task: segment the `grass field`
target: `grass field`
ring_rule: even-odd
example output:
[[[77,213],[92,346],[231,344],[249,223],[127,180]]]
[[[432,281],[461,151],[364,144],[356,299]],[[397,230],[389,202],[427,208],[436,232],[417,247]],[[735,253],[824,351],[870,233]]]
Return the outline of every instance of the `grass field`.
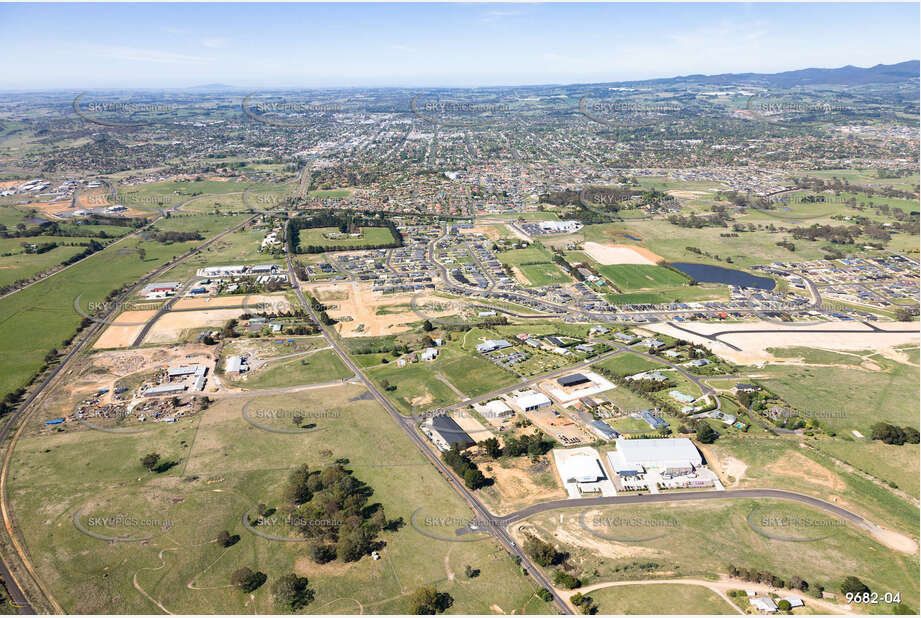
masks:
[[[340,233],[338,229],[333,227],[317,228],[300,229],[299,234],[299,246],[303,248],[311,245],[332,247],[339,246],[379,246],[391,243],[394,239],[389,229],[385,227],[365,227],[361,229],[361,236],[356,238],[347,237],[339,238],[328,238],[327,235]]]
[[[543,513],[526,520],[523,526],[534,528],[543,539],[552,539],[559,549],[570,553],[569,562],[585,585],[598,582],[681,577],[705,578],[727,573],[728,565],[768,570],[786,579],[797,574],[812,585],[820,584],[829,590],[837,590],[843,577],[854,575],[879,592],[901,590],[903,602],[915,608],[918,604],[918,556],[895,552],[879,544],[866,533],[848,525],[838,525],[832,514],[787,501],[733,499],[724,501],[685,502],[668,504],[593,508],[582,511],[577,508]],[[832,534],[820,541],[814,530],[804,528],[775,530],[771,523],[781,517],[819,522]],[[649,522],[646,526],[620,524],[625,519],[634,522]],[[803,539],[799,541],[781,540],[761,533],[770,532],[785,539]],[[616,608],[600,606],[600,611],[616,611]]]
[[[617,265],[606,265],[598,267],[599,273],[621,290],[636,290],[663,287],[673,287],[688,283],[690,279],[682,274],[661,266],[638,264],[619,264]]]
[[[26,279],[49,269],[80,253],[86,248],[82,245],[76,246],[60,246],[40,254],[28,254],[20,250],[12,255],[0,256],[0,287],[8,285],[22,279]],[[41,237],[32,241],[40,243],[51,241]],[[84,239],[68,239],[68,242],[80,242]],[[4,253],[17,250],[10,248],[4,248]]]
[[[10,492],[18,523],[40,574],[69,613],[161,613],[151,599],[175,613],[277,613],[269,595],[272,582],[291,571],[308,577],[317,597],[305,610],[309,613],[408,612],[408,597],[419,585],[430,584],[454,597],[453,613],[488,614],[492,603],[510,612],[550,613],[550,606],[534,600],[535,586],[519,572],[510,557],[491,540],[456,543],[426,537],[407,522],[418,508],[424,516],[470,518],[472,514],[363,388],[350,385],[323,390],[322,404],[299,396],[222,400],[200,415],[172,425],[160,424],[144,434],[116,434],[66,428],[60,433],[29,432],[15,452]],[[381,504],[388,519],[402,518],[404,526],[382,533],[381,561],[366,556],[357,562],[317,565],[304,556],[302,543],[278,542],[253,535],[241,526],[241,519],[259,500],[278,507],[287,470],[304,462],[317,469],[342,457],[356,476],[374,489],[369,504]],[[286,434],[259,429],[242,418],[245,402],[273,410],[320,412],[310,433]],[[154,537],[146,543],[105,542],[79,532],[72,521],[78,511],[85,528],[89,518],[115,515],[170,523],[161,525],[124,525],[119,536],[146,534]],[[269,581],[250,596],[231,590],[228,576],[242,565],[265,572]],[[138,459],[152,450],[178,464],[159,474],[143,472]],[[237,543],[225,549],[213,541],[222,529],[241,536]],[[465,564],[481,571],[473,580],[464,575]]]
[[[542,263],[538,264],[532,264],[522,265],[518,267],[531,284],[531,286],[537,287],[556,284],[564,284],[570,282],[571,278],[562,271],[557,264],[550,263]]]
[[[635,374],[656,369],[663,369],[667,366],[637,355],[626,352],[597,363],[597,366],[602,367],[616,374],[622,376]]]
[[[597,603],[599,614],[610,614],[656,615],[671,614],[676,615],[685,614],[697,615],[708,614],[733,614],[737,613],[727,602],[712,591],[702,586],[675,584],[616,586],[592,591],[589,595]]]
[[[530,283],[530,286],[536,287],[570,282],[571,278],[562,271],[558,265],[553,262],[551,253],[542,246],[534,244],[526,248],[497,253],[498,260],[504,264],[518,268]]]
[[[21,386],[38,368],[48,350],[59,347],[66,338],[73,334],[83,317],[74,308],[74,301],[79,295],[81,306],[85,308],[92,302],[101,302],[110,291],[124,284],[131,283],[176,256],[201,243],[197,241],[168,244],[133,238],[99,252],[82,262],[65,271],[0,300],[0,337],[4,342],[6,354],[0,360],[0,393],[7,393]],[[166,229],[197,229],[207,237],[240,222],[240,217],[206,217],[168,219],[161,225]],[[143,260],[138,256],[137,249],[144,249],[146,253]]]
[[[289,387],[300,385],[330,382],[347,378],[352,374],[333,350],[321,350],[314,353],[291,359],[273,362],[247,376],[245,380],[233,383],[249,390],[254,390]]]
[[[441,348],[438,358],[434,361],[414,363],[401,368],[394,361],[371,369],[367,374],[379,385],[385,381],[396,388],[386,394],[405,413],[411,412],[414,405],[426,410],[460,401],[460,396],[443,381],[446,380],[467,397],[477,396],[512,384],[516,380],[514,375],[471,352],[464,352],[455,342]]]
[[[742,487],[766,487],[784,489],[815,496],[830,502],[835,502],[877,523],[918,537],[918,507],[894,493],[885,483],[873,481],[844,468],[823,452],[822,438],[778,437],[751,429],[747,434],[724,435],[710,447],[721,458],[732,456],[748,465],[740,483]]]

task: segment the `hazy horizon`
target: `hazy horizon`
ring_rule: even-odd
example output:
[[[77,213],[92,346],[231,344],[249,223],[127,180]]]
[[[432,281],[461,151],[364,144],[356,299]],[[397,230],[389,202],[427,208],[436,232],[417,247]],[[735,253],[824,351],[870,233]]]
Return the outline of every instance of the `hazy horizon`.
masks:
[[[502,87],[630,81],[696,74],[772,73],[809,68],[870,67],[918,58],[918,4],[390,4],[215,4],[0,4],[0,34],[9,58],[3,90],[182,89],[217,83],[235,88],[313,88]]]

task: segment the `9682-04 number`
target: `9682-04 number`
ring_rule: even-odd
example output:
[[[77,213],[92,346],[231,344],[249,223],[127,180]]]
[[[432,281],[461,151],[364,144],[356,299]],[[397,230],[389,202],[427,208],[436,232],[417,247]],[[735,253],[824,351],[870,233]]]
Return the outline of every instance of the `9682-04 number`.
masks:
[[[863,604],[877,604],[881,603],[890,604],[899,604],[901,601],[899,592],[894,593],[888,592],[881,594],[874,592],[867,592],[855,593],[849,592],[844,595],[848,603]]]

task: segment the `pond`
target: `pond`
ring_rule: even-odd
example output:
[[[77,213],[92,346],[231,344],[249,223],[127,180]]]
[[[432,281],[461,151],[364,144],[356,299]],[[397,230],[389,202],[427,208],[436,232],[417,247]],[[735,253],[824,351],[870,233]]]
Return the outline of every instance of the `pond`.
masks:
[[[708,283],[720,283],[728,285],[770,290],[774,289],[776,283],[772,278],[754,275],[740,270],[698,263],[670,263],[669,265],[699,282]]]

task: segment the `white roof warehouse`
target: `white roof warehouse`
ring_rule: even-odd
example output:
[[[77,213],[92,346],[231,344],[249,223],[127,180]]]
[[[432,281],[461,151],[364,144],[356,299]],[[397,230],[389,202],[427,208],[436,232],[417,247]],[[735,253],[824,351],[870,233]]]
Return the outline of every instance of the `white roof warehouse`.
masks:
[[[703,465],[703,458],[691,440],[687,438],[641,439],[631,439],[617,438],[616,443],[616,452],[608,454],[616,469],[627,469],[638,465],[647,468],[659,470],[678,469],[696,469]]]

